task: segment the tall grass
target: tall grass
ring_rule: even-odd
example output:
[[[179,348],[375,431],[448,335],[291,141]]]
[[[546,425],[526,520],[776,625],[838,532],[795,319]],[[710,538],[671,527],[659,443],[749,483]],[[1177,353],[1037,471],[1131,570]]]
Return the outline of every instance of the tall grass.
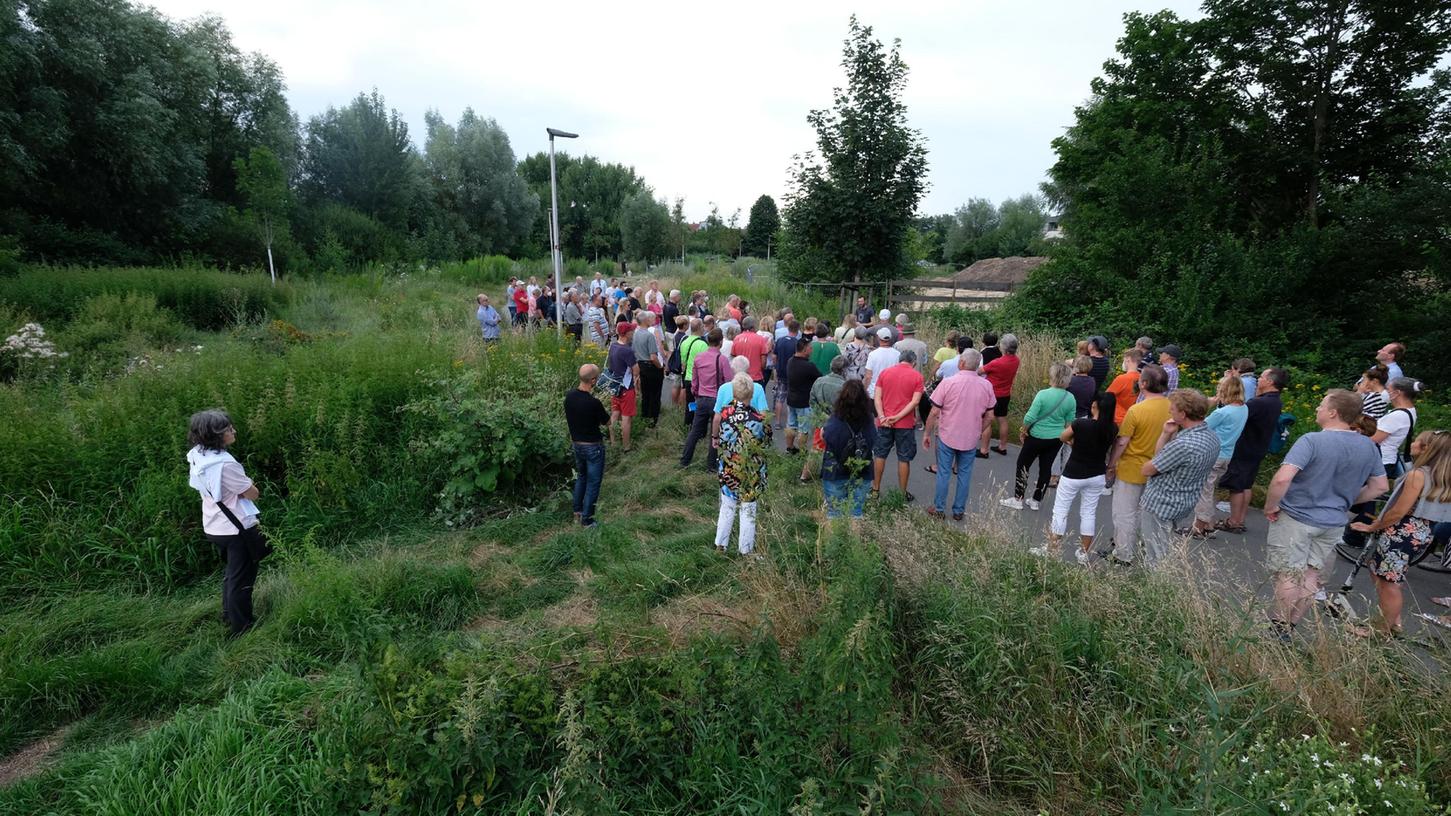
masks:
[[[11,277],[0,277],[0,302],[6,303],[44,324],[72,319],[87,302],[100,295],[146,294],[190,326],[200,329],[217,330],[238,323],[259,318],[286,302],[290,290],[286,284],[272,286],[266,276],[255,274],[238,274],[193,268],[173,269],[137,268],[63,268],[35,267]]]

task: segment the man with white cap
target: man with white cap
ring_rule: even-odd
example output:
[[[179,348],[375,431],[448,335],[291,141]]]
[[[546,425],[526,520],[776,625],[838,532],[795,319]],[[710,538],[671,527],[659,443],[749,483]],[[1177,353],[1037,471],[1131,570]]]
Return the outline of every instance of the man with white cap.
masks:
[[[869,398],[875,398],[875,388],[876,380],[882,372],[898,363],[900,359],[900,352],[893,347],[893,336],[890,327],[884,326],[876,330],[876,336],[878,340],[878,348],[872,351],[868,356],[863,378]]]
[[[874,331],[885,327],[891,334],[891,340],[894,345],[901,337],[897,328],[893,323],[891,313],[889,309],[883,308],[878,314],[878,318],[876,322],[873,326]]]

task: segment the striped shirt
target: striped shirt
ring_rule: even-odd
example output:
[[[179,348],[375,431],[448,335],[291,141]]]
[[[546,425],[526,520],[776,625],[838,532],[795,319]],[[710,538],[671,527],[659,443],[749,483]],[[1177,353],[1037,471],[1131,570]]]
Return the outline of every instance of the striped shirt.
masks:
[[[1389,402],[1387,392],[1383,390],[1376,392],[1365,392],[1362,397],[1363,401],[1363,413],[1374,419],[1379,419],[1385,415],[1389,407]]]
[[[1142,509],[1163,520],[1176,521],[1188,514],[1194,507],[1219,454],[1221,440],[1205,422],[1178,433],[1151,461],[1159,472],[1148,480],[1141,502]]]

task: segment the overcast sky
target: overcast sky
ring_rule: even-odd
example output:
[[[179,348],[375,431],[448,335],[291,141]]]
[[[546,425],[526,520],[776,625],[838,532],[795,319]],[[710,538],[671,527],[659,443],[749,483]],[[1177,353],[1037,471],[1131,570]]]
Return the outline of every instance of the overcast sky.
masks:
[[[424,111],[434,107],[452,122],[466,106],[500,122],[519,157],[547,148],[546,125],[578,132],[582,138],[562,148],[633,166],[660,197],[685,196],[688,217],[700,219],[715,201],[725,218],[738,207],[744,215],[762,192],[781,200],[792,155],[815,145],[805,117],[809,109],[830,106],[832,87],[842,84],[841,51],[851,7],[831,2],[650,3],[345,0],[158,0],[153,6],[179,20],[213,12],[225,18],[240,49],[265,53],[282,67],[293,107],[303,120],[375,86],[408,123],[415,144],[422,144]],[[899,0],[857,4],[854,12],[883,40],[899,39],[910,71],[906,96],[911,121],[927,139],[930,187],[920,208],[923,213],[948,212],[973,197],[1005,198],[1036,191],[1054,157],[1049,142],[1064,130],[1122,31],[1122,13],[1166,8],[1197,17],[1197,3],[1184,0]]]

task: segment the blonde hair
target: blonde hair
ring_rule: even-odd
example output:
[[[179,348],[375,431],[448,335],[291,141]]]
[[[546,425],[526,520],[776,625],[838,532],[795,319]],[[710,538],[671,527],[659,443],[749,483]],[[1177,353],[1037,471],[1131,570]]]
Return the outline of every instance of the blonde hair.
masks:
[[[735,401],[749,404],[752,400],[754,388],[754,383],[746,373],[739,373],[734,376],[731,382],[732,386],[732,395]]]
[[[1048,380],[1050,387],[1059,388],[1066,388],[1070,381],[1072,374],[1070,369],[1065,363],[1054,363],[1049,370]]]
[[[1076,356],[1085,356],[1089,355],[1090,345],[1087,340],[1079,340],[1076,346]]]
[[[1238,375],[1226,375],[1219,382],[1215,393],[1220,405],[1244,403],[1244,384]]]
[[[1414,441],[1421,447],[1421,453],[1415,459],[1416,468],[1425,468],[1428,481],[1424,494],[1426,499],[1437,502],[1451,502],[1451,432],[1443,430],[1433,430],[1420,433]]]
[[[1086,375],[1090,373],[1093,367],[1092,358],[1086,355],[1081,355],[1076,357],[1073,363],[1073,373]]]

